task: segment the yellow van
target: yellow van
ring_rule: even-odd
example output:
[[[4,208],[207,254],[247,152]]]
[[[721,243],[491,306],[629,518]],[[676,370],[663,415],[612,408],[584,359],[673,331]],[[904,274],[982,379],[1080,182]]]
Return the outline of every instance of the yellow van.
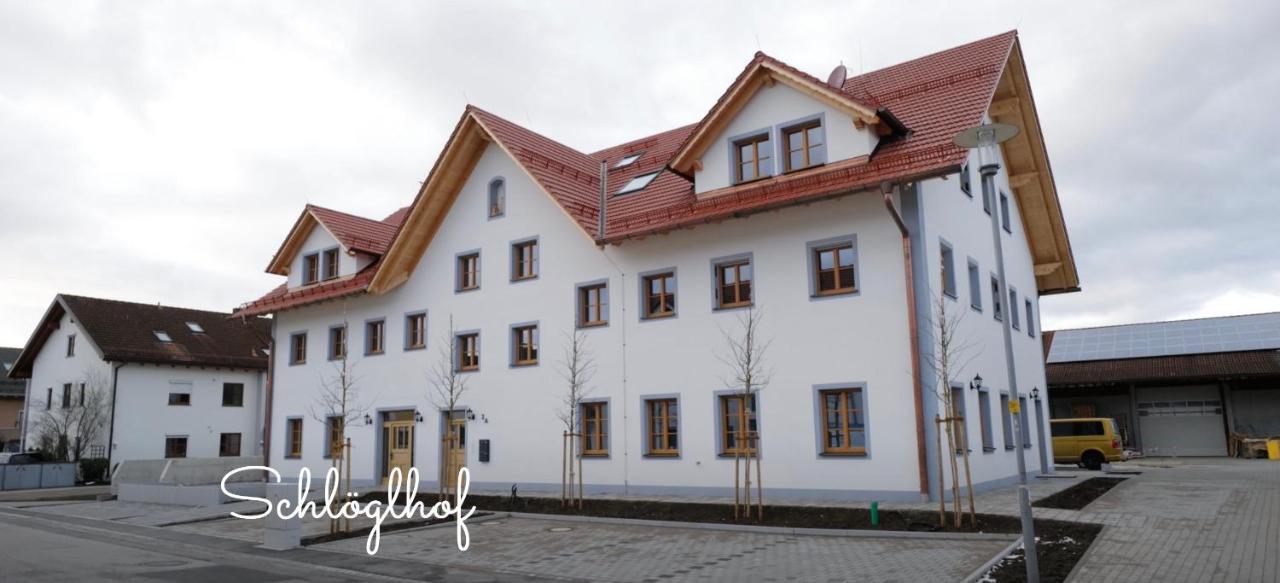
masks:
[[[1121,461],[1123,451],[1118,429],[1114,420],[1109,418],[1076,418],[1072,419],[1051,419],[1051,427],[1054,459],[1055,463],[1074,463],[1092,470],[1100,469],[1104,462]]]

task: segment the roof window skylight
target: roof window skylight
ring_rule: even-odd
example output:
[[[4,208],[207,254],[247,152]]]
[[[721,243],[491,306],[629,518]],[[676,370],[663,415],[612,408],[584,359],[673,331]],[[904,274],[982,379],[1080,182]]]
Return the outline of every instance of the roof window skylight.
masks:
[[[643,152],[638,152],[626,156],[618,161],[614,166],[614,168],[622,168],[630,165],[638,160],[643,154]]]
[[[197,323],[193,322],[186,322],[187,327],[194,333],[204,333],[205,331],[201,325]]]
[[[655,172],[638,176],[632,179],[620,190],[615,194],[621,195],[641,190],[648,186],[656,177],[661,172]]]
[[[162,331],[153,331],[154,336],[161,342],[172,342],[171,338],[166,332]]]

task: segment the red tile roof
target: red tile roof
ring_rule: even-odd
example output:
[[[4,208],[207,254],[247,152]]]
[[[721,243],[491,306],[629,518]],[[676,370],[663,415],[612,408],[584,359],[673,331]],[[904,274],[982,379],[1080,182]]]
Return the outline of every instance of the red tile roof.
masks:
[[[391,224],[309,204],[306,208],[346,249],[377,255],[385,253],[400,223]]]
[[[1079,362],[1051,363],[1046,365],[1047,380],[1050,387],[1063,387],[1120,384],[1132,382],[1173,381],[1202,381],[1226,378],[1257,377],[1280,377],[1280,351],[1267,350],[1239,352],[1183,355]]]
[[[605,242],[614,242],[873,187],[886,180],[902,181],[950,171],[960,166],[967,152],[951,143],[957,131],[980,123],[1016,40],[1016,32],[1012,31],[848,79],[840,92],[829,90],[859,107],[875,110],[899,121],[911,131],[904,137],[885,141],[869,159],[834,164],[797,174],[777,177],[734,188],[699,201],[691,181],[667,169],[667,165],[703,121],[586,154],[470,104],[458,127],[471,115],[590,236],[598,237],[600,162],[609,163],[608,188],[611,195],[636,176],[660,170],[661,174],[644,190],[607,199]],[[386,253],[399,225],[414,210],[410,205],[379,222],[316,207],[319,219],[337,236],[376,254]],[[363,291],[358,282],[368,283],[377,264],[335,289],[276,290],[248,305],[258,314]],[[826,83],[758,52],[739,78],[763,61],[826,87]],[[618,160],[634,152],[644,152],[639,161],[623,169],[612,168]]]

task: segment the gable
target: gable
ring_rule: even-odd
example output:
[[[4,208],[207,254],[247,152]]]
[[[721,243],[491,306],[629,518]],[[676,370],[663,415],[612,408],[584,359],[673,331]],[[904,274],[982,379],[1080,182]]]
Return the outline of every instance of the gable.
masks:
[[[814,118],[820,122],[824,136],[825,159],[827,163],[869,156],[880,138],[871,127],[863,123],[855,123],[855,117],[844,108],[839,108],[784,83],[763,84],[739,110],[724,123],[722,129],[711,139],[705,152],[698,158],[699,164],[695,166],[695,193],[700,194],[734,185],[735,164],[733,141],[766,131],[770,136],[773,176],[782,174],[786,150],[782,138],[782,129]]]

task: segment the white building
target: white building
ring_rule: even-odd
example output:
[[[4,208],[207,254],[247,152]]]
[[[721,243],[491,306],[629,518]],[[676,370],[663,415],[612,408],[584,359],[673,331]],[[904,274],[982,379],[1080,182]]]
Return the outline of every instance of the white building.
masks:
[[[60,294],[56,296],[9,372],[11,378],[27,379],[23,448],[56,447],[57,436],[65,436],[70,458],[109,458],[112,464],[135,459],[260,455],[264,414],[269,320],[258,318],[241,318],[222,313]],[[86,409],[104,418],[96,437],[81,439],[78,420]],[[62,428],[49,434],[49,426]]]
[[[773,378],[755,404],[767,498],[918,499],[939,487],[934,419],[941,402],[926,364],[934,342],[929,315],[936,296],[964,315],[961,333],[976,349],[951,381],[963,398],[975,485],[982,489],[1017,479],[1014,447],[1025,442],[1031,471],[1046,471],[1045,377],[1038,332],[1040,294],[1076,291],[1078,282],[1016,35],[1012,32],[846,80],[836,72],[827,84],[759,52],[700,122],[588,154],[469,106],[412,204],[380,221],[308,206],[267,268],[288,280],[238,313],[274,315],[275,351],[267,459],[286,475],[327,467],[329,427],[313,415],[320,387],[333,381],[344,345],[367,416],[348,423],[357,482],[379,483],[392,466],[412,464],[436,480],[448,416],[430,396],[427,372],[456,342],[468,387],[454,413],[475,489],[555,490],[559,485],[562,425],[557,416],[566,389],[559,370],[568,334],[583,329],[598,368],[586,406],[584,474],[588,492],[722,494],[731,491],[736,423],[730,415],[722,330],[734,330],[745,305],[762,309]],[[1005,144],[996,200],[984,202],[968,153],[952,144],[955,133],[988,120],[1017,125],[1021,135]],[[1010,388],[1002,334],[1006,316],[1012,326],[1018,387],[1035,419],[1022,439],[1013,436],[1002,413]],[[1010,292],[993,295],[993,220],[1001,220]],[[977,373],[986,379],[982,392],[963,389]],[[912,309],[919,311],[918,340],[912,337]]]

